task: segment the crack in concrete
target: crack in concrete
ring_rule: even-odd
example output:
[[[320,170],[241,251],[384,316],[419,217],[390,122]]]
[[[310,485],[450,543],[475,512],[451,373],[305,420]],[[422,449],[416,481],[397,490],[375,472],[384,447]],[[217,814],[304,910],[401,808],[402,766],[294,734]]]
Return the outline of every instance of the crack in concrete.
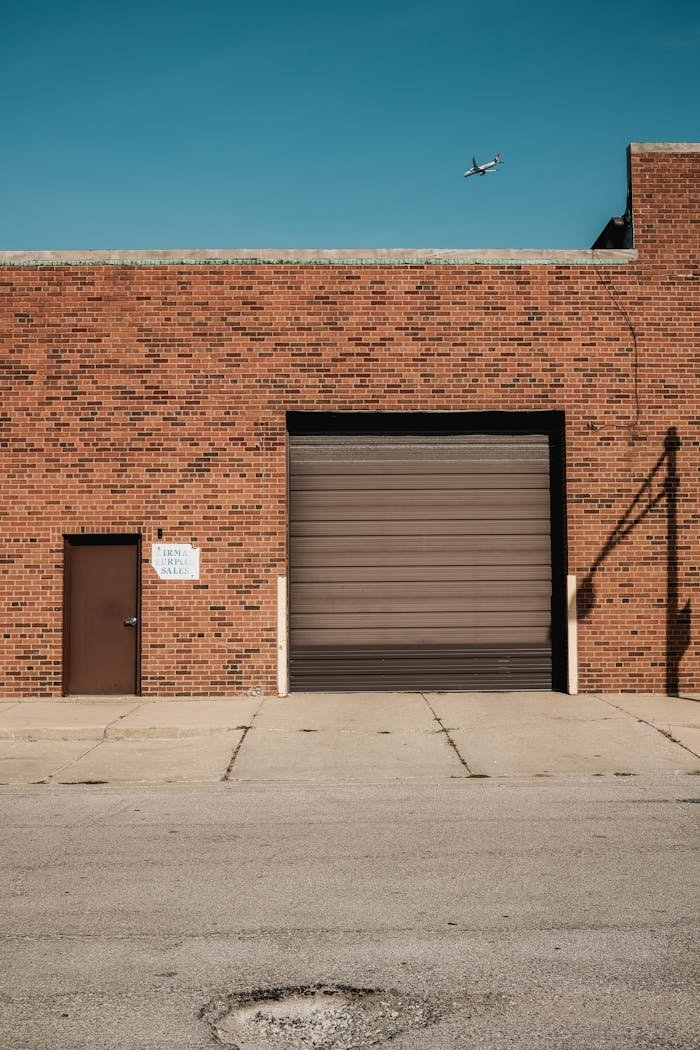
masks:
[[[427,705],[433,717],[440,727],[438,731],[444,734],[448,744],[453,750],[460,763],[471,777],[473,774],[471,769],[461,754],[456,745],[447,728],[443,723],[430,703],[425,693],[421,691],[419,694]]]
[[[224,773],[220,779],[220,782],[229,782],[232,770],[235,762],[246,738],[249,732],[252,728],[254,722],[264,703],[265,697],[263,696],[260,701],[251,718],[248,726],[244,727],[242,735],[240,740],[234,748],[231,758]]]
[[[46,782],[50,782],[56,777],[84,758],[95,750],[108,739],[107,734],[108,730],[119,721],[132,713],[143,705],[140,701],[128,710],[117,716],[105,726],[102,732],[102,737],[95,742],[82,753],[63,766],[49,774],[46,779]]]
[[[612,708],[620,711],[639,722],[648,726],[673,743],[685,750],[696,758],[700,758],[700,754],[696,752],[672,735],[671,731],[663,729],[654,723],[647,720],[637,715],[632,715],[622,707],[615,704],[610,700],[601,694],[592,694]]]
[[[73,765],[92,752],[104,742],[104,738],[103,738],[96,741],[92,742],[90,747],[88,747],[72,760],[52,772],[45,778],[44,782],[52,782],[53,778],[58,776]]]

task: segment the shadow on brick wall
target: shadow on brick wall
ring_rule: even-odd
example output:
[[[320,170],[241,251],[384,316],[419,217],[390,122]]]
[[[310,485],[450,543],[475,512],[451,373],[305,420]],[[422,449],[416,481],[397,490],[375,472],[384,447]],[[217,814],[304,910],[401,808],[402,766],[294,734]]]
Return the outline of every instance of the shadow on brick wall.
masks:
[[[596,605],[595,580],[597,571],[616,547],[660,505],[665,504],[666,512],[666,654],[665,689],[668,695],[678,696],[680,688],[680,663],[690,643],[692,615],[690,600],[681,607],[679,589],[678,543],[678,501],[680,482],[677,465],[677,457],[681,442],[676,428],[671,426],[666,433],[663,452],[610,534],[586,577],[578,589],[577,602],[579,619],[586,619]]]

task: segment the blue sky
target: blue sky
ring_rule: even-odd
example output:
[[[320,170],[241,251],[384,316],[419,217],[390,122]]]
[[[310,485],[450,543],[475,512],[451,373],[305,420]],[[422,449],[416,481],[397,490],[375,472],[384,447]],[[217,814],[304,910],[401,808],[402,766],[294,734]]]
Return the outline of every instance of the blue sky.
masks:
[[[243,3],[233,0],[112,2],[3,0],[0,34],[1,91],[0,249],[311,247],[588,247],[610,217],[625,210],[625,147],[629,141],[697,141],[700,136],[700,7],[695,0],[590,0],[584,2],[501,0],[345,2]],[[505,157],[497,176],[463,180],[474,153],[481,162],[498,151]]]

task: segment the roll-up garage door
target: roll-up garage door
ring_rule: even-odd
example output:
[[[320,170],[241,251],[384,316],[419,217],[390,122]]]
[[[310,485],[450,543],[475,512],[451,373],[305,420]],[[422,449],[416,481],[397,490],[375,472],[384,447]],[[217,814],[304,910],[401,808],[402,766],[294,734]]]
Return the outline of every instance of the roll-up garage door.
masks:
[[[552,688],[550,486],[550,443],[546,434],[444,434],[440,435],[290,434],[290,676],[293,690],[396,689],[547,689]]]

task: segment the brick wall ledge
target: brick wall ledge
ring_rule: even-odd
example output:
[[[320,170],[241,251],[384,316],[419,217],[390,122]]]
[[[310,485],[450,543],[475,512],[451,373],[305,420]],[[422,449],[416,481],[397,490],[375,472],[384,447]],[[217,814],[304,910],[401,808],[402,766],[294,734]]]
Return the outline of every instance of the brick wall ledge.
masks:
[[[270,264],[332,265],[425,265],[429,264],[513,266],[532,265],[568,266],[626,264],[637,260],[637,249],[570,250],[504,249],[398,249],[213,249],[15,251],[0,251],[0,266],[34,266],[57,267],[62,266],[133,265],[137,266],[242,264],[247,265]]]

